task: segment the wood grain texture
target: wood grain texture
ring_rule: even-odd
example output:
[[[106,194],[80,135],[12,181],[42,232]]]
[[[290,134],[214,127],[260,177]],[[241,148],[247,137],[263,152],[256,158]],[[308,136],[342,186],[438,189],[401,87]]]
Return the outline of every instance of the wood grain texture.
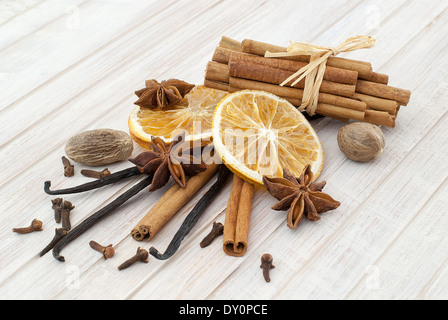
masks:
[[[176,1],[98,0],[37,0],[15,1],[0,1],[0,62],[0,110],[0,212],[0,297],[4,299],[389,299],[446,299],[448,295],[447,207],[448,169],[448,63],[445,56],[448,49],[448,5],[447,1],[387,0],[288,1],[184,0]],[[337,147],[336,136],[343,123],[328,118],[312,122],[324,146],[327,160],[320,179],[327,181],[326,191],[343,204],[339,209],[327,214],[317,224],[305,220],[296,231],[286,228],[286,213],[270,210],[275,201],[263,188],[256,189],[250,226],[248,253],[242,258],[226,256],[219,240],[203,250],[199,244],[215,220],[223,223],[231,181],[208,209],[172,259],[165,261],[153,260],[119,273],[117,267],[142,245],[131,238],[130,231],[169,186],[151,194],[144,192],[63,249],[67,262],[62,264],[49,255],[38,259],[37,254],[51,240],[56,226],[49,197],[43,193],[43,181],[52,180],[52,188],[69,187],[89,180],[78,174],[83,167],[77,164],[75,177],[65,179],[60,161],[66,141],[77,133],[88,129],[109,128],[127,131],[127,118],[136,99],[133,91],[140,89],[146,79],[180,78],[193,83],[202,83],[206,65],[223,35],[240,40],[250,38],[285,46],[289,40],[334,45],[356,34],[370,34],[378,40],[374,48],[351,53],[343,56],[371,62],[375,70],[390,75],[390,85],[412,90],[411,103],[401,109],[395,129],[383,128],[388,145],[382,157],[372,163],[358,164],[346,159]],[[119,184],[84,194],[66,196],[77,207],[71,212],[74,226],[139,181],[134,178]],[[207,186],[160,231],[149,244],[163,251],[194,204],[205,191]],[[34,217],[44,221],[44,231],[30,235],[13,235],[11,228],[28,224]],[[88,246],[90,240],[115,245],[117,254],[107,262]],[[259,265],[263,253],[273,254],[275,268],[271,272],[271,283],[265,284]],[[125,162],[108,167],[114,172],[131,166]],[[134,156],[143,150],[136,146]]]

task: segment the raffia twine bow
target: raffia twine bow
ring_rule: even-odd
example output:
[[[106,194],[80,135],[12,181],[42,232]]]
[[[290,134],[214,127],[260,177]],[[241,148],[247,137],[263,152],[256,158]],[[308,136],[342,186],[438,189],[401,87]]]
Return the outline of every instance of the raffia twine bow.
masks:
[[[291,41],[286,52],[274,53],[267,51],[264,57],[283,57],[303,55],[310,55],[310,63],[299,70],[294,74],[279,85],[284,86],[291,81],[294,80],[291,86],[295,85],[305,78],[305,84],[302,104],[299,108],[300,111],[306,110],[309,115],[315,115],[318,103],[319,92],[323,79],[328,59],[332,56],[336,56],[341,53],[370,48],[375,45],[375,39],[369,36],[356,36],[348,39],[336,47],[327,47]]]

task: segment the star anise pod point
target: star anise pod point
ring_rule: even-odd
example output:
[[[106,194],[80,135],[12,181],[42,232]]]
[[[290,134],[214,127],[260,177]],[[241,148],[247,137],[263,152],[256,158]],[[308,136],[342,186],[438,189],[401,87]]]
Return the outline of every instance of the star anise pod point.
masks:
[[[271,208],[278,211],[284,211],[289,209],[287,219],[287,225],[292,229],[296,229],[302,220],[304,216],[311,221],[317,221],[321,219],[320,214],[329,211],[333,210],[339,207],[341,203],[322,191],[327,182],[314,182],[313,178],[314,176],[311,170],[311,166],[307,164],[299,178],[294,177],[289,170],[284,169],[283,178],[271,178],[264,175],[263,182],[268,191],[280,201]]]

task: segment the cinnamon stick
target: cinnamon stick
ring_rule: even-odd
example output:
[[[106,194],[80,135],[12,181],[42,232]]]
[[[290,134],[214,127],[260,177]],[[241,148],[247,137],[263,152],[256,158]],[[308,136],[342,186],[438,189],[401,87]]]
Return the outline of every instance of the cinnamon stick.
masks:
[[[133,238],[138,241],[151,240],[159,231],[178,211],[182,209],[199,190],[210,180],[219,168],[219,164],[211,164],[207,170],[188,179],[186,188],[181,188],[178,184],[174,184],[159,200],[148,212],[131,232]]]
[[[227,208],[224,228],[223,243],[223,249],[225,253],[231,256],[240,257],[246,253],[248,245],[249,225],[253,198],[255,190],[252,184],[243,180],[236,175],[234,175],[233,181]]]
[[[250,54],[239,51],[234,50],[218,46],[215,50],[212,57],[212,61],[219,62],[219,63],[228,64],[230,60],[230,55],[233,53],[238,53],[244,55],[248,55],[255,56]]]
[[[252,80],[230,77],[229,80],[229,87],[234,88],[252,90],[260,90],[269,92],[284,98],[292,98],[298,100],[298,104],[294,103],[292,104],[296,106],[300,106],[302,102],[304,91],[300,89],[285,86],[283,87],[277,85],[254,81]],[[320,93],[318,101],[322,103],[334,105],[360,111],[364,111],[366,108],[366,103],[358,100],[340,96],[324,93]]]
[[[399,102],[395,101],[394,98],[404,104],[409,102],[410,96],[410,91],[391,87],[375,83],[358,81],[357,91],[363,91],[371,94],[366,94],[355,92],[351,99],[334,94],[329,94],[322,91],[319,95],[319,102],[362,111],[366,106],[371,109],[379,111],[386,111],[391,115],[396,116],[398,111]],[[303,99],[303,90],[286,86],[282,87],[275,84],[233,77],[229,76],[228,68],[223,64],[210,62],[207,68],[205,86],[214,88],[220,90],[229,91],[227,84],[231,87],[240,89],[259,90],[270,92],[284,98]],[[374,94],[389,98],[381,98],[373,95]],[[293,105],[300,106],[301,102],[297,102]],[[213,80],[212,83],[207,81]]]
[[[228,63],[231,63],[233,61],[240,61],[248,63],[253,63],[261,65],[285,70],[290,71],[294,73],[307,65],[309,63],[298,61],[288,60],[273,58],[268,58],[240,53],[234,51],[229,53],[229,59]],[[323,79],[327,81],[346,84],[355,85],[358,79],[358,72],[355,71],[342,69],[328,66],[325,71]]]
[[[358,93],[354,94],[353,98],[342,97],[325,93],[319,93],[319,103],[337,106],[360,111],[364,111],[368,109],[379,111],[384,111],[388,113],[392,116],[396,117],[399,110],[399,104],[395,101],[376,97]],[[220,83],[212,82],[207,80],[204,84],[213,88],[226,91],[233,92],[241,90],[257,90],[266,91],[288,100],[295,106],[299,107],[302,103],[303,95],[303,90],[289,87],[281,87],[277,85],[259,82],[251,80],[230,77],[228,87],[226,83]],[[391,121],[381,121],[378,125],[385,122],[391,124]],[[330,117],[338,119],[335,115]]]
[[[231,61],[229,64],[229,76],[253,80],[275,84],[279,84],[295,73],[295,72],[262,65],[238,61]],[[347,97],[351,97],[355,92],[356,86],[332,82],[323,80],[320,88],[320,92],[329,93]],[[293,87],[304,89],[305,83],[305,79],[303,79]],[[285,85],[290,86],[293,81],[291,81]]]
[[[212,61],[227,64],[233,59],[235,61],[245,61],[278,68],[295,72],[307,65],[305,62],[272,58],[266,58],[225,48],[217,47],[212,57]],[[331,67],[327,67],[324,76],[324,80],[341,83],[350,84],[356,84],[358,77],[358,73],[355,71]]]
[[[346,107],[334,105],[326,103],[319,103],[317,107],[316,113],[325,116],[333,118],[337,120],[344,121],[350,119],[362,121],[364,120],[364,113],[366,109],[365,103],[361,103],[361,105],[353,104],[352,105],[348,104]],[[240,81],[246,79],[240,79],[231,77],[230,80],[234,79],[234,84],[238,84],[241,88],[230,86],[226,83],[206,79],[203,84],[207,87],[225,91],[234,92],[246,89],[251,90],[256,90],[269,91],[267,84],[259,82],[251,81],[252,86],[244,87]],[[302,102],[301,99],[279,95],[277,91],[273,89],[273,93],[287,100],[296,107],[300,106]],[[289,89],[300,90],[298,89],[282,87],[288,89]],[[271,85],[275,87],[282,88],[278,86]]]
[[[408,90],[401,89],[378,83],[361,80],[358,80],[356,87],[356,92],[368,95],[377,97],[396,101],[398,104],[406,106],[410,100],[411,92]]]
[[[209,80],[217,81],[225,83],[229,83],[229,66],[226,64],[219,63],[211,61],[207,63],[207,65],[205,73],[205,78]]]
[[[229,85],[228,83],[212,80],[205,78],[204,81],[204,86],[208,88],[224,91],[229,91]]]
[[[224,186],[231,173],[229,169],[222,164],[218,170],[217,177],[215,182],[202,197],[201,197],[187,216],[179,229],[172,239],[164,253],[159,252],[155,247],[150,247],[149,253],[157,259],[162,260],[168,259],[174,255],[180,247],[183,240],[192,230],[206,209]]]
[[[365,116],[363,121],[377,125],[381,125],[393,128],[394,126],[395,128],[395,123],[396,117],[391,115],[387,112],[374,110],[366,110],[365,112]]]
[[[337,106],[327,104],[319,103],[316,110],[317,113],[324,116],[331,117],[339,119],[341,118],[344,119],[349,119],[361,121],[364,121],[365,112],[356,110],[353,110]]]
[[[213,54],[213,61],[209,65],[204,85],[218,89],[233,92],[246,89],[267,91],[286,99],[296,106],[300,106],[302,102],[304,81],[293,88],[286,86],[282,87],[277,85],[291,75],[283,71],[294,72],[301,68],[305,63],[309,62],[309,56],[274,58],[264,58],[265,52],[286,52],[287,48],[247,39],[240,43],[224,36],[222,41]],[[338,92],[327,92],[328,82],[335,83],[341,80],[336,77],[329,81],[325,77],[319,96],[319,102],[316,113],[344,121],[353,119],[390,127],[394,127],[396,118],[401,105],[407,105],[410,99],[411,91],[388,86],[389,75],[373,72],[370,63],[366,62],[336,57],[331,57],[327,64],[327,69],[340,69],[355,70],[358,74],[359,79],[356,83],[356,92],[351,95]],[[242,74],[238,74],[236,70],[232,70],[231,65],[240,62],[249,65],[248,70],[241,64]],[[228,70],[223,64],[229,64]],[[254,67],[259,68],[258,74]],[[250,72],[249,76],[243,75]]]
[[[282,52],[287,52],[287,48],[285,47],[262,42],[249,39],[244,39],[241,44],[241,50],[244,52],[260,56],[264,56],[267,51],[275,53]],[[307,56],[303,56],[302,60],[303,58],[306,63]]]
[[[319,103],[317,106],[316,113],[326,117],[330,117],[337,120],[346,121],[350,119],[354,120],[363,121],[365,116],[365,110],[353,110],[334,105],[329,104]],[[294,106],[298,107],[302,104],[302,100],[293,98],[283,97],[286,100],[290,102]],[[229,92],[233,92],[240,91],[240,89],[229,87]]]
[[[329,99],[323,99],[319,98],[319,103],[317,107],[316,113],[325,116],[341,121],[356,120],[389,127],[395,127],[396,115],[399,109],[399,105],[394,101],[370,97],[366,98],[372,103],[379,101],[384,100],[384,110],[380,110],[383,106],[381,104],[375,105],[375,108],[367,107],[365,103],[361,103],[361,105],[354,104],[355,100],[346,98],[345,99],[353,101],[345,105],[341,103],[343,97],[328,95]],[[233,87],[226,83],[205,79],[204,86],[224,91],[233,92],[244,90],[260,90],[273,93],[287,100],[295,106],[299,107],[302,103],[301,99],[287,96],[294,96],[287,91],[284,96],[281,94],[283,89],[292,90],[300,90],[293,88],[281,87],[269,84],[248,80],[229,77]],[[323,102],[332,100],[343,105],[339,105]],[[388,105],[393,107],[390,112],[386,110]],[[299,92],[298,96],[302,97]],[[278,88],[282,88],[279,92]]]
[[[229,76],[276,84],[278,84],[288,77],[294,73],[292,72],[251,63],[245,63],[237,61],[233,61],[229,65],[221,64],[216,62],[210,61],[207,65],[205,78],[211,80],[227,83],[229,82]],[[324,80],[321,86],[321,92],[350,97],[355,93],[355,85],[350,85],[326,81]],[[305,81],[301,80],[295,87],[303,90]]]
[[[287,48],[246,39],[243,42],[245,46],[245,53],[243,50],[243,44],[227,37],[223,37],[218,48],[217,46],[215,53],[212,60],[221,63],[228,63],[230,52],[239,52],[243,54],[252,54],[260,56],[264,56],[266,51],[275,52],[286,52]],[[337,59],[347,60],[349,63],[358,64],[358,66],[349,70],[357,71],[359,73],[359,78],[368,81],[388,85],[389,79],[389,75],[375,72],[372,71],[371,63],[343,58],[333,56],[327,64],[330,67],[335,67],[334,63],[338,64]],[[299,57],[291,57],[287,59],[309,62],[309,56],[301,56]],[[332,61],[336,58],[336,62]],[[285,57],[280,59],[286,59]]]
[[[396,116],[398,112],[399,108],[399,104],[395,101],[376,97],[359,93],[355,93],[352,99],[356,99],[365,103],[366,103],[367,108],[379,111],[385,111],[389,113],[391,115]]]
[[[375,72],[372,72],[372,74],[370,78],[368,77],[361,78],[361,79],[372,82],[381,83],[381,84],[388,85],[389,80],[389,76],[386,74],[379,73]]]
[[[331,57],[328,59],[327,66],[334,67],[348,70],[357,71],[361,79],[372,79],[372,75],[373,73],[371,64],[367,62],[343,58],[337,57]],[[248,39],[242,41],[241,47],[243,52],[261,56],[264,56],[267,51],[274,53],[283,52],[287,52],[287,48]],[[294,56],[285,58],[285,59],[289,60],[293,60],[305,62],[309,62],[309,56]]]
[[[242,51],[241,44],[242,43],[238,41],[225,36],[223,36],[219,44],[219,46],[225,48],[237,51]]]

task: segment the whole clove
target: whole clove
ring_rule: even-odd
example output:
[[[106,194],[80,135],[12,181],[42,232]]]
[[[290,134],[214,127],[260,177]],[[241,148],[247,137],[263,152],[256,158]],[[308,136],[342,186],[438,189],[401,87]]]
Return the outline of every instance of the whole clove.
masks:
[[[54,215],[56,223],[60,223],[61,221],[61,208],[63,200],[62,198],[58,198],[51,200],[52,204],[52,208],[54,211]]]
[[[53,248],[63,237],[67,235],[67,230],[66,230],[62,228],[58,228],[60,229],[55,229],[55,235],[51,242],[41,251],[40,256],[41,257],[53,249]]]
[[[86,177],[91,178],[100,179],[105,177],[111,175],[111,173],[108,168],[105,169],[101,171],[87,170],[86,169],[82,170],[81,169],[81,174]]]
[[[40,221],[36,219],[34,219],[31,224],[30,226],[22,228],[13,228],[12,231],[19,234],[26,234],[31,233],[37,231],[42,231],[43,229],[42,230],[43,223]]]
[[[74,206],[73,206],[71,202],[67,201],[63,201],[63,202],[61,206],[61,216],[62,226],[65,230],[70,231],[71,229],[71,224],[70,217],[71,211],[76,207]]]
[[[64,167],[64,176],[66,177],[70,177],[74,176],[74,165],[72,165],[68,158],[67,159],[64,155],[62,158],[62,162]]]
[[[203,248],[207,247],[219,236],[223,235],[224,227],[224,226],[222,223],[214,222],[213,225],[211,232],[200,242],[200,247]]]
[[[107,247],[101,245],[95,241],[90,241],[89,244],[90,247],[94,250],[99,252],[103,254],[104,259],[107,260],[111,258],[115,255],[115,249],[114,249],[112,244],[108,245]]]
[[[276,267],[271,263],[273,263],[273,259],[272,255],[268,254],[264,254],[261,259],[261,263],[260,268],[264,269],[263,270],[263,275],[266,282],[270,282],[270,270]]]
[[[128,268],[137,262],[139,262],[148,263],[148,259],[149,255],[148,251],[139,247],[135,256],[126,261],[118,267],[118,271],[119,269],[120,271]]]

